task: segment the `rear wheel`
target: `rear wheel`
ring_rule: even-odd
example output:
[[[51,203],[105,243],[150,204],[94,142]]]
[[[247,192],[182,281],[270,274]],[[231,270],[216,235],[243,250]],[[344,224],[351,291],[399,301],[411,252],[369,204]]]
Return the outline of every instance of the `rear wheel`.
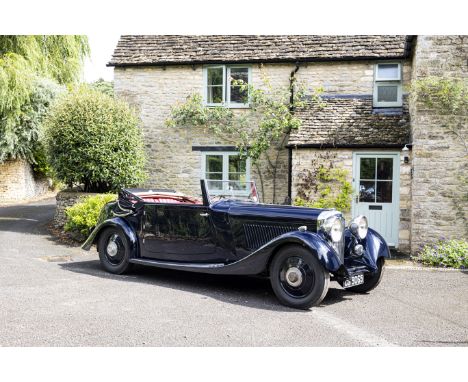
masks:
[[[330,276],[315,256],[308,250],[299,246],[287,246],[279,251],[275,256],[270,266],[270,280],[274,293],[282,304],[299,309],[306,309],[319,304],[325,296],[328,290]]]
[[[364,283],[353,287],[347,288],[347,290],[358,293],[365,293],[370,291],[377,287],[381,281],[383,276],[384,270],[384,264],[385,262],[383,257],[380,257],[377,262],[378,270],[373,273],[364,275]]]
[[[133,264],[129,263],[130,255],[130,246],[127,238],[123,232],[118,228],[111,227],[104,230],[100,236],[98,242],[98,249],[100,261],[103,268],[110,273],[118,274],[122,274],[129,271],[132,268]]]

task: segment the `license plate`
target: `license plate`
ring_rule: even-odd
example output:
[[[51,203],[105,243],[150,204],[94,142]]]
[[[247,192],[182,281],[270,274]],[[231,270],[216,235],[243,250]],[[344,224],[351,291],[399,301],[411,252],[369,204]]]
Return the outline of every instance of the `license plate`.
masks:
[[[343,285],[344,288],[347,288],[352,287],[358,285],[360,285],[364,283],[364,274],[356,274],[358,275],[354,275],[344,280]]]

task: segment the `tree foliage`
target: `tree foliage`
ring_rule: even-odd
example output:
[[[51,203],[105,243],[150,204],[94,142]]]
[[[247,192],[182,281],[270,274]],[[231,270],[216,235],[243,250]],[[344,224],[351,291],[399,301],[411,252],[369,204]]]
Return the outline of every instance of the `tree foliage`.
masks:
[[[103,93],[108,95],[109,96],[114,97],[114,85],[113,81],[106,81],[102,78],[92,83],[91,82],[90,87]]]
[[[37,82],[41,78],[47,78],[62,84],[72,83],[79,79],[80,72],[84,58],[90,53],[86,36],[34,35],[0,35],[0,162],[9,157],[16,158],[16,157],[32,160],[29,139],[36,135],[22,122],[29,117],[24,115],[34,102],[34,93]],[[25,148],[20,147],[26,141],[28,142]]]
[[[122,101],[116,100],[101,92],[83,85],[64,96],[53,106],[46,120],[46,126],[45,139],[49,161],[57,178],[68,186],[83,185],[86,192],[102,192],[113,191],[126,186],[136,186],[144,180],[144,171],[145,159],[141,132],[138,126],[138,118],[132,109]]]
[[[49,107],[55,98],[61,93],[65,91],[64,87],[49,79],[42,78],[35,81],[29,98],[22,106],[14,130],[2,136],[0,140],[0,163],[9,157],[18,158],[22,158],[27,160],[34,165],[37,165],[39,160],[43,157],[42,152],[42,146],[40,142],[42,135],[41,124]],[[45,168],[41,168],[40,172],[45,173]]]

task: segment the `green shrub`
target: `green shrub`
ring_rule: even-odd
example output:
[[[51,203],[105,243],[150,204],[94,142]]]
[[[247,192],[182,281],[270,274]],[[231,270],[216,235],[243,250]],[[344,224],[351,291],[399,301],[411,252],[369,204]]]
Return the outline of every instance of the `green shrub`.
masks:
[[[88,196],[81,201],[66,209],[67,221],[65,225],[65,231],[79,232],[83,235],[88,235],[92,229],[96,226],[100,213],[106,203],[116,200],[116,195],[112,194],[99,194],[101,195]]]
[[[424,246],[419,255],[419,260],[424,264],[432,266],[450,267],[462,269],[468,268],[468,242],[464,240],[440,240],[433,244],[429,244]]]
[[[122,187],[135,186],[145,180],[144,171],[145,159],[141,132],[138,126],[138,119],[133,110],[125,103],[87,86],[73,90],[56,103],[46,121],[46,144],[49,161],[56,177],[68,186],[83,185],[86,192],[104,192],[115,191]]]

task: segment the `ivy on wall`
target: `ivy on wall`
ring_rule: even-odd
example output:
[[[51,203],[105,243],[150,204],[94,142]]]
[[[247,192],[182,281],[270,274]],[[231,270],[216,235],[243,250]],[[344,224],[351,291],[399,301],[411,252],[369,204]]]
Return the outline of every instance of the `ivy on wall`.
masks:
[[[437,77],[432,76],[413,81],[411,85],[411,96],[415,102],[422,104],[435,114],[442,117],[441,126],[447,134],[451,135],[459,142],[463,145],[466,158],[468,155],[468,136],[466,123],[466,119],[468,115],[468,80],[459,78]],[[468,204],[468,177],[463,169],[460,174],[456,176],[460,192],[459,194],[444,195],[450,198],[456,215],[460,220],[465,228],[465,233],[468,237],[468,219],[465,211]]]
[[[352,192],[352,185],[347,179],[349,174],[348,171],[342,168],[334,167],[333,159],[337,156],[331,153],[324,153],[318,155],[316,159],[312,160],[310,167],[301,171],[298,175],[298,181],[296,185],[297,192],[297,196],[293,203],[296,205],[317,208],[334,208],[345,213],[351,209]]]

